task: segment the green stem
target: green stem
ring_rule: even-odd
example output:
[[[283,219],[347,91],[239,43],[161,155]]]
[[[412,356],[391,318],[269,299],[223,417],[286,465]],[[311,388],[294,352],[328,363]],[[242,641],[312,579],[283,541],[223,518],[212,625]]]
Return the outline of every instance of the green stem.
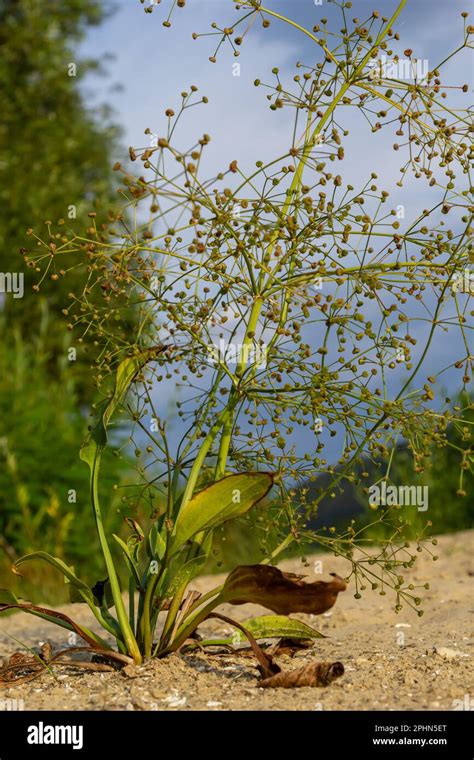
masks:
[[[100,507],[98,489],[98,481],[100,457],[100,453],[98,449],[95,454],[92,472],[91,483],[91,499],[93,507],[97,531],[102,552],[105,562],[119,625],[122,632],[124,641],[128,652],[136,664],[141,664],[142,657],[140,652],[129,621],[122,596],[119,582],[105,532]]]
[[[230,392],[229,401],[224,414],[223,430],[221,438],[215,474],[216,481],[224,477],[232,433],[233,424],[235,412],[239,397],[239,388],[233,387]],[[242,347],[243,353],[237,366],[235,375],[240,383],[247,365],[247,350],[254,342],[254,338],[259,318],[263,305],[263,297],[257,296],[254,301],[249,318]]]
[[[160,647],[167,647],[168,642],[172,634],[176,618],[178,614],[184,594],[188,585],[189,581],[185,580],[179,587],[173,597],[165,622],[160,642]]]
[[[217,436],[218,432],[225,420],[225,415],[221,414],[216,421],[207,435],[197,455],[189,475],[181,503],[180,508],[181,509],[185,506],[192,497],[202,466],[212,444]]]

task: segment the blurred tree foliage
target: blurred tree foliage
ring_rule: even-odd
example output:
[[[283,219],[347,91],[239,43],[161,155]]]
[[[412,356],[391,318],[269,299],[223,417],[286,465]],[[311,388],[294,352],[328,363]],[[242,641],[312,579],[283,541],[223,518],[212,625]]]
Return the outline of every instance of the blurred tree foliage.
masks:
[[[77,456],[85,432],[88,411],[96,396],[89,367],[87,340],[76,345],[77,361],[67,360],[71,339],[62,311],[68,304],[68,293],[82,291],[85,275],[77,272],[72,261],[60,261],[66,276],[46,277],[37,293],[38,273],[26,267],[19,250],[32,244],[27,229],[48,241],[48,221],[64,220],[64,229],[85,230],[89,224],[100,226],[113,217],[117,184],[111,168],[118,151],[119,130],[112,124],[107,106],[88,106],[82,80],[89,72],[102,72],[99,61],[79,59],[76,50],[88,28],[101,23],[110,10],[109,3],[93,0],[0,0],[0,247],[1,271],[24,273],[24,298],[15,298],[10,294],[0,294],[0,564],[7,565],[10,558],[38,547],[60,556],[65,555],[79,566],[87,556],[94,526],[89,502],[87,469]],[[104,470],[106,477],[104,504],[111,503],[112,484],[119,481],[125,462],[109,457]],[[67,501],[72,489],[77,492],[77,503]],[[110,520],[119,520],[116,511],[110,509]],[[97,216],[92,219],[87,215],[97,209]]]
[[[107,5],[97,0],[47,0],[0,0],[0,89],[2,93],[2,116],[0,128],[0,249],[2,253],[2,271],[23,271],[25,275],[25,294],[23,299],[5,298],[4,308],[8,318],[27,337],[33,329],[45,299],[58,321],[51,325],[50,341],[61,343],[65,319],[59,312],[68,305],[68,293],[79,289],[83,278],[73,269],[57,283],[45,278],[39,295],[31,289],[38,281],[38,272],[25,268],[19,250],[32,245],[26,234],[28,228],[48,240],[47,221],[64,220],[65,229],[85,230],[89,212],[98,209],[97,225],[104,221],[108,210],[116,201],[116,185],[112,168],[119,132],[111,121],[107,106],[88,108],[80,83],[89,72],[102,70],[98,61],[78,59],[76,48],[88,26],[100,23],[107,12]]]
[[[21,555],[39,548],[74,562],[78,569],[81,565],[98,578],[103,570],[89,554],[95,533],[94,519],[90,505],[87,471],[78,456],[78,447],[85,436],[89,409],[79,407],[73,376],[64,357],[57,357],[57,379],[51,379],[49,368],[51,358],[45,349],[50,323],[48,311],[44,308],[36,339],[26,342],[16,330],[11,341],[3,345],[0,354],[0,548],[10,561]],[[114,488],[124,467],[124,462],[109,452],[105,461],[101,495],[103,504],[109,506],[106,511],[110,529],[117,531],[120,527],[119,500]],[[66,333],[64,349],[69,337]]]

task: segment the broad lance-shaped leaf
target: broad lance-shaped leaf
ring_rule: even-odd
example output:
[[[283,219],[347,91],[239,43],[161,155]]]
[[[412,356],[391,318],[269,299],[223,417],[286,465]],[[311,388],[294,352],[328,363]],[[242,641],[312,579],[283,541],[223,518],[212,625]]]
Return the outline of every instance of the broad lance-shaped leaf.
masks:
[[[74,568],[65,564],[62,560],[43,551],[37,551],[23,556],[14,563],[13,570],[26,562],[38,559],[42,560],[53,566],[62,573],[66,582],[71,584],[71,586],[81,592],[89,601],[93,601],[92,592],[89,586],[83,581],[75,575]],[[80,601],[86,601],[81,595],[78,599]]]
[[[251,472],[252,473],[234,474],[226,477],[199,492],[179,512],[174,528],[172,540],[172,549],[177,549],[196,534],[216,527],[229,520],[241,516],[265,497],[273,485],[273,476],[267,473]]]
[[[307,624],[299,620],[289,618],[283,615],[266,615],[250,619],[243,622],[243,626],[257,639],[270,638],[310,639],[325,638],[322,634]],[[245,638],[243,633],[239,633],[243,641]]]
[[[101,412],[97,423],[92,430],[81,448],[80,456],[92,469],[97,453],[100,453],[107,443],[107,427],[113,414],[125,397],[132,382],[143,367],[165,350],[168,346],[162,345],[147,349],[134,356],[125,358],[117,367],[114,390],[112,396],[104,401],[100,406]]]
[[[304,640],[321,638],[325,638],[321,633],[305,623],[296,619],[292,619],[282,615],[266,615],[246,620],[242,622],[242,626],[253,635],[256,640],[262,639],[277,638],[300,639]],[[248,639],[242,631],[236,631],[233,637],[226,639],[220,639],[218,643],[222,644],[245,643]],[[210,640],[205,642],[208,646],[211,642]]]
[[[129,357],[122,361],[117,369],[114,391],[112,397],[104,402],[101,407],[102,412],[99,416],[98,422],[92,430],[88,438],[81,448],[80,457],[92,467],[97,451],[101,451],[105,446],[107,442],[107,426],[114,412],[125,396],[133,380],[139,371],[144,365],[149,355],[141,354],[135,357]]]
[[[243,604],[249,602],[262,605],[278,614],[285,615],[298,612],[314,614],[320,614],[331,608],[335,603],[338,593],[346,589],[345,581],[333,573],[333,580],[329,582],[319,581],[308,583],[303,580],[302,576],[283,572],[276,567],[263,565],[251,565],[236,567],[226,579],[221,596],[221,601],[233,604]]]

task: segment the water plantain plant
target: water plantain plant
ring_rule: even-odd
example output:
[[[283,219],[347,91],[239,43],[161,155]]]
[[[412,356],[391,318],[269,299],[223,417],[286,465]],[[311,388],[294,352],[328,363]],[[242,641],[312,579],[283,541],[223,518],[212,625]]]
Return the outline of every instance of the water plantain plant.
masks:
[[[421,612],[418,590],[406,574],[428,542],[426,520],[413,546],[404,537],[408,518],[399,519],[396,507],[378,504],[373,521],[392,525],[390,536],[373,548],[351,522],[346,531],[311,530],[311,520],[324,496],[335,494],[345,481],[358,484],[365,476],[363,462],[387,460],[397,441],[404,441],[412,453],[415,471],[420,472],[433,445],[446,445],[447,426],[463,416],[440,392],[445,370],[439,345],[449,337],[460,353],[450,367],[465,386],[470,380],[472,353],[468,347],[469,267],[472,262],[469,145],[472,128],[462,102],[468,86],[443,85],[443,69],[453,56],[408,79],[399,66],[402,56],[414,65],[413,51],[401,48],[396,25],[408,0],[401,0],[389,19],[375,11],[365,19],[348,19],[349,2],[331,3],[341,14],[341,27],[332,31],[324,18],[310,30],[253,0],[236,5],[238,17],[222,29],[212,24],[220,44],[238,49],[254,21],[287,23],[313,46],[308,65],[300,64],[290,84],[274,69],[275,84],[254,83],[265,88],[271,110],[293,110],[294,121],[284,154],[245,170],[251,145],[208,180],[200,177],[210,136],[206,133],[186,150],[175,146],[177,122],[201,100],[194,85],[182,93],[179,109],[166,109],[167,129],[161,138],[146,129],[149,145],[130,149],[130,159],[144,164],[140,177],[117,163],[133,227],[118,214],[99,229],[93,216],[83,237],[49,229],[49,239],[34,234],[36,246],[25,253],[25,261],[46,276],[61,277],[75,267],[84,267],[89,277],[83,293],[72,293],[65,311],[73,334],[93,338],[97,346],[96,384],[105,397],[80,455],[90,468],[91,500],[107,577],[91,587],[61,561],[38,551],[15,564],[41,559],[54,564],[70,585],[73,599],[87,603],[107,635],[106,640],[61,614],[22,603],[3,592],[3,610],[17,606],[79,633],[94,648],[111,652],[109,637],[115,637],[119,658],[163,656],[186,644],[205,619],[218,616],[251,641],[265,680],[278,673],[255,644],[262,636],[317,637],[318,633],[288,614],[304,612],[318,614],[331,607],[352,576],[357,599],[365,588],[394,593],[397,611],[404,602]],[[129,536],[106,535],[98,492],[101,458],[114,415],[120,408],[129,418],[137,461],[138,484],[124,492],[123,502],[130,507]],[[402,164],[396,193],[410,180],[422,184],[427,201],[422,211],[411,200],[393,209],[375,171],[358,180],[360,187],[344,181],[337,169],[355,148],[348,139],[354,113],[365,152],[374,132],[395,130],[394,149]],[[236,567],[221,585],[202,595],[189,588],[214,550],[214,539],[224,524],[249,521],[261,550],[261,563]],[[274,567],[273,561],[293,543],[324,547],[348,561],[348,578],[310,582]],[[221,616],[217,606],[251,601],[274,613],[242,625]],[[164,407],[163,395],[171,379],[181,391],[174,418]],[[128,601],[122,596],[115,550],[120,550],[129,574]],[[300,678],[326,682],[342,673],[339,663]],[[466,53],[472,31],[463,13],[457,56]],[[125,318],[124,303],[139,312],[134,329],[116,329]],[[325,475],[324,491],[310,501],[307,483]],[[470,466],[470,451],[459,447],[460,466]],[[329,443],[333,465],[324,456]]]

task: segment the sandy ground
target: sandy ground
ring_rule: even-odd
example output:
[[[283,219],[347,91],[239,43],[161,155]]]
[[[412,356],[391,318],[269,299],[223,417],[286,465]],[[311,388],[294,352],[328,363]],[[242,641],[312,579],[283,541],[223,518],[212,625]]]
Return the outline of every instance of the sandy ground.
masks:
[[[254,658],[242,654],[180,654],[119,673],[81,673],[57,670],[57,681],[47,672],[35,681],[0,690],[0,710],[12,699],[23,700],[24,710],[64,709],[111,710],[401,710],[474,709],[474,684],[472,624],[474,620],[473,563],[474,531],[441,537],[436,550],[440,557],[436,563],[423,554],[414,569],[405,574],[415,583],[431,582],[431,590],[423,592],[425,616],[420,618],[407,607],[397,614],[393,611],[393,597],[365,590],[362,599],[355,600],[353,586],[341,594],[333,610],[320,617],[299,615],[328,638],[317,640],[313,649],[277,658],[284,670],[300,667],[312,661],[343,661],[345,675],[327,688],[312,688],[265,690],[258,687]],[[0,658],[20,649],[12,636],[31,647],[48,640],[57,648],[68,645],[68,632],[21,613],[0,620]],[[346,561],[325,554],[311,556],[307,580],[325,579],[330,571],[348,575]],[[240,620],[269,612],[252,605],[224,606],[219,610]],[[95,623],[84,605],[68,605],[60,609],[93,628]],[[220,620],[206,622],[207,632],[229,635],[231,631]],[[220,576],[201,578],[194,586],[202,591],[219,584]],[[293,560],[281,564],[282,569],[301,572],[301,561]],[[323,561],[324,575],[314,576],[313,569],[315,560]]]

